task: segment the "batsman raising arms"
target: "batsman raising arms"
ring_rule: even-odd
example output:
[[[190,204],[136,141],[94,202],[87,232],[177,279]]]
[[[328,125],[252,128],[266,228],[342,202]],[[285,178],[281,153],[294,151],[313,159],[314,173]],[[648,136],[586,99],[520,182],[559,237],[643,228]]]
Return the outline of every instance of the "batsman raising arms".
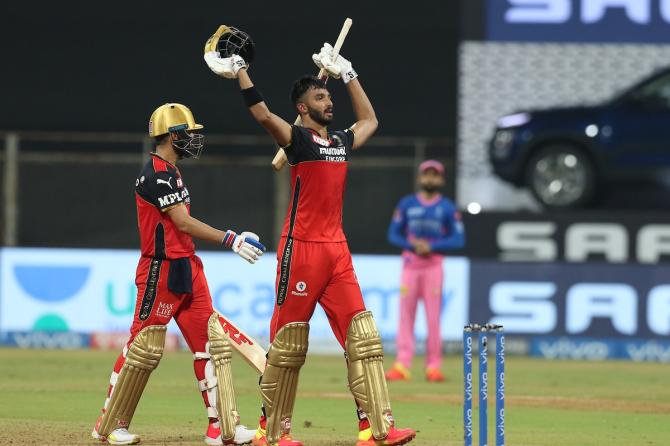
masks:
[[[333,49],[327,42],[313,58],[318,67],[326,70],[331,77],[343,79],[350,97],[357,122],[345,130],[331,131],[327,128],[333,119],[333,100],[323,81],[311,76],[303,76],[292,85],[291,99],[302,120],[302,126],[292,125],[272,113],[249,77],[248,64],[253,54],[248,36],[235,28],[221,26],[205,47],[205,59],[212,72],[229,79],[237,79],[244,99],[252,115],[285,151],[291,168],[292,194],[279,246],[276,285],[276,301],[270,327],[270,346],[265,370],[259,382],[264,408],[253,445],[301,446],[301,442],[289,437],[299,372],[307,354],[309,323],[317,302],[323,307],[335,335],[346,354],[349,386],[358,408],[359,430],[357,446],[389,446],[405,444],[415,437],[413,429],[395,429],[383,367],[383,354],[381,340],[371,313],[366,310],[342,226],[342,209],[348,163],[352,150],[360,149],[375,132],[378,124],[374,110],[362,87],[350,62],[341,56],[334,57]]]

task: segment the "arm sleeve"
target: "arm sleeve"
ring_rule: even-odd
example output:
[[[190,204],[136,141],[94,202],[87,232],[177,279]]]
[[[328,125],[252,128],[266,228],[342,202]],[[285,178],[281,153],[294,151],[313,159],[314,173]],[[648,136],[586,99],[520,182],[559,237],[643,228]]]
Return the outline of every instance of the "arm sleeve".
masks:
[[[289,144],[283,147],[279,146],[287,153],[293,153],[300,149],[301,144],[302,140],[302,136],[300,130],[300,129],[297,125],[291,124],[291,140]]]
[[[353,148],[354,141],[355,137],[355,132],[353,128],[349,128],[345,130],[344,129],[345,139],[346,137],[345,145],[347,149],[347,152],[350,152]]]
[[[177,183],[177,176],[172,173],[165,171],[161,171],[147,177],[138,192],[143,198],[153,204],[162,212],[164,212],[174,207],[183,203],[184,197],[182,197],[182,192]]]
[[[446,212],[443,224],[445,225],[446,231],[446,235],[430,243],[431,251],[442,252],[454,249],[458,249],[464,247],[465,243],[465,234],[460,212],[451,206],[448,213]]]
[[[291,127],[291,139],[290,143],[282,148],[286,154],[289,164],[296,164],[300,160],[300,156],[304,143],[302,135],[299,127],[292,124]]]
[[[388,241],[392,245],[402,249],[413,250],[413,246],[408,241],[406,235],[406,221],[403,203],[402,200],[395,209],[387,234]]]

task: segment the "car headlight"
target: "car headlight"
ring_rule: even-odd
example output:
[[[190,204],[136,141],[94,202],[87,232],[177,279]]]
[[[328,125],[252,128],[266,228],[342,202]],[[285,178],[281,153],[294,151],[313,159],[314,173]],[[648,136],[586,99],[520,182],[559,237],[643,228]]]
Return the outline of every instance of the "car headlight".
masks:
[[[530,122],[531,120],[531,113],[518,113],[501,117],[498,121],[498,128],[503,129],[512,128],[522,126]]]
[[[506,129],[504,130],[498,130],[495,135],[493,140],[492,149],[492,154],[493,158],[498,159],[503,159],[508,157],[510,153],[513,143],[515,136],[515,130],[511,129]]]

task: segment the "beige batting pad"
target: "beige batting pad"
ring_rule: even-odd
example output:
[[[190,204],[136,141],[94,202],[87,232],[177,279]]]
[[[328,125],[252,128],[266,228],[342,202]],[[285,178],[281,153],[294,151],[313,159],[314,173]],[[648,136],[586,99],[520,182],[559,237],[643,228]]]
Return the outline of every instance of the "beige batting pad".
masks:
[[[393,423],[389,394],[383,368],[383,352],[381,339],[371,312],[367,311],[358,314],[352,319],[348,331],[345,345],[348,361],[348,377],[350,389],[360,409],[364,411],[368,419],[373,435],[377,439],[382,439],[387,436]]]
[[[166,326],[148,326],[141,330],[135,338],[128,349],[124,365],[123,365],[102,418],[98,431],[99,435],[106,437],[114,430],[118,428],[127,428],[130,424],[136,408],[151,373],[158,365],[163,354],[166,334]]]
[[[269,444],[278,442],[282,434],[290,432],[292,413],[294,405],[300,369],[305,361],[308,345],[309,323],[288,323],[277,332],[268,352],[267,363],[265,371],[261,378],[260,387],[267,419],[266,430],[266,437]]]

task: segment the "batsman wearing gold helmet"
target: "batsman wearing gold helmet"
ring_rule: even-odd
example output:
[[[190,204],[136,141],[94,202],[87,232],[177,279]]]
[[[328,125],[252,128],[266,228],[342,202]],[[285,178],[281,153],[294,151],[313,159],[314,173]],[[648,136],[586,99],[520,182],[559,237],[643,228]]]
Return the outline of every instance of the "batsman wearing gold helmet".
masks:
[[[190,194],[176,165],[179,159],[200,157],[203,147],[204,136],[199,131],[204,127],[196,123],[190,110],[182,104],[168,103],[156,109],[149,120],[149,135],[155,139],[155,150],[135,181],[135,195],[141,246],[141,256],[136,272],[137,298],[129,340],[115,363],[102,413],[92,433],[93,437],[114,445],[138,444],[141,437],[128,431],[134,412],[151,373],[158,365],[163,353],[168,322],[174,318],[194,356],[194,372],[210,419],[204,441],[209,445],[249,444],[255,433],[240,425],[232,386],[230,342],[213,307],[201,260],[195,253],[193,237],[215,243],[232,250],[250,263],[255,263],[265,250],[255,234],[247,232],[220,231],[190,216]]]
[[[293,84],[291,98],[303,125],[292,125],[270,111],[260,92],[256,89],[248,74],[249,60],[244,60],[244,54],[251,54],[248,36],[241,36],[238,29],[221,26],[205,46],[205,60],[212,71],[225,78],[238,79],[243,97],[253,116],[285,151],[291,168],[292,196],[278,250],[276,301],[270,329],[271,345],[268,351],[266,368],[260,382],[264,410],[253,445],[301,446],[301,442],[291,438],[290,430],[299,372],[305,360],[310,320],[317,302],[323,307],[336,337],[344,350],[347,362],[349,387],[358,408],[359,430],[357,446],[392,446],[405,444],[415,437],[414,430],[395,428],[383,367],[383,354],[381,341],[372,313],[366,310],[342,226],[342,208],[348,164],[353,151],[360,148],[376,132],[377,122],[374,110],[359,81],[351,63],[341,56],[334,57],[333,47],[326,43],[313,58],[317,66],[345,83],[357,121],[347,129],[334,132],[328,128],[333,119],[334,101],[323,81],[312,76],[303,76]]]

